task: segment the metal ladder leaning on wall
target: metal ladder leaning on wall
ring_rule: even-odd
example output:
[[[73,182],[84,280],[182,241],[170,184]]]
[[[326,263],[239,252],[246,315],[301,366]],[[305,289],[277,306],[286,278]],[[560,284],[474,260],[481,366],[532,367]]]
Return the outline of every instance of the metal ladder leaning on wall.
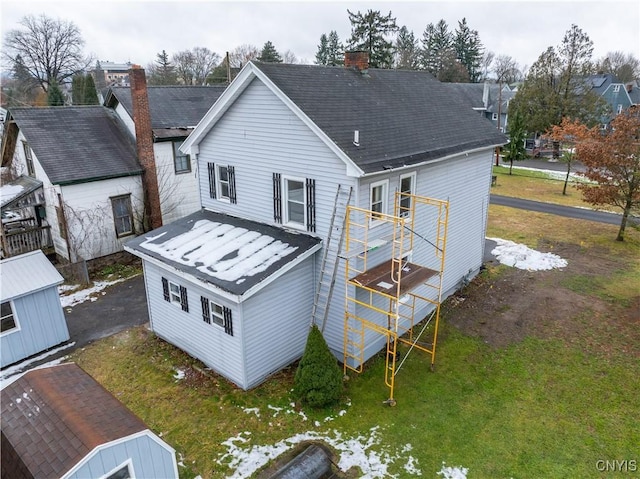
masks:
[[[344,236],[344,228],[347,206],[349,205],[352,192],[352,186],[346,187],[340,184],[337,189],[327,238],[323,250],[323,254],[319,279],[315,295],[312,313],[312,324],[318,325],[323,333],[326,324],[337,273],[339,260],[338,256],[342,247]]]

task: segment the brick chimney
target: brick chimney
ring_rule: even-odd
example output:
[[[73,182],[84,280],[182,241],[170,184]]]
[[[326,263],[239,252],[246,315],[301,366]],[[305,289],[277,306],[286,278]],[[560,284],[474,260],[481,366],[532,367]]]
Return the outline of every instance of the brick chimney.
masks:
[[[369,67],[369,57],[368,52],[364,51],[345,51],[344,64],[345,68],[354,68],[362,72],[366,72]]]
[[[138,159],[143,169],[144,211],[145,222],[144,226],[145,230],[159,228],[162,224],[161,207],[153,144],[153,137],[145,71],[140,65],[132,65],[129,75],[136,139]]]

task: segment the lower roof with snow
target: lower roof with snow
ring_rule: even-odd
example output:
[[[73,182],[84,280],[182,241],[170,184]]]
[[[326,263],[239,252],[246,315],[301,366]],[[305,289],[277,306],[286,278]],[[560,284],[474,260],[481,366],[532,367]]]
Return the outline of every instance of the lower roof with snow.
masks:
[[[283,273],[314,253],[320,248],[321,239],[305,234],[204,209],[132,240],[124,248],[137,256],[156,259],[231,294],[241,296],[250,291],[256,291],[277,273]]]

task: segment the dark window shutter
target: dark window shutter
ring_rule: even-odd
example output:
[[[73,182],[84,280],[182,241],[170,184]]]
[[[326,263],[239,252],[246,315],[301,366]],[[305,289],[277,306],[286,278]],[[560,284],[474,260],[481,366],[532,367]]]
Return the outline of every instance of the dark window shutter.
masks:
[[[281,174],[277,173],[273,173],[273,190],[274,212],[274,221],[278,223],[282,223],[282,194],[281,187],[282,189],[281,180]]]
[[[206,323],[211,324],[210,307],[209,301],[208,298],[201,296],[202,311],[203,319]]]
[[[210,198],[216,199],[214,198],[216,198],[215,165],[214,163],[207,163],[208,167],[208,174],[209,188]]]
[[[187,290],[184,286],[180,286],[180,290],[181,306],[183,311],[187,312],[189,311],[188,304]]]
[[[168,281],[166,278],[162,277],[162,283],[164,298],[164,300],[170,302],[169,286]]]
[[[237,204],[236,190],[235,175],[235,167],[230,165],[226,168],[228,169],[229,193],[230,201],[233,204]]]
[[[232,314],[232,313],[231,309],[227,307],[223,307],[224,325],[225,333],[229,334],[229,335],[233,336]]]
[[[316,223],[315,200],[315,180],[307,178],[306,181],[306,195],[307,203],[306,201],[307,215],[307,226],[306,224],[307,231],[314,232],[316,231]]]

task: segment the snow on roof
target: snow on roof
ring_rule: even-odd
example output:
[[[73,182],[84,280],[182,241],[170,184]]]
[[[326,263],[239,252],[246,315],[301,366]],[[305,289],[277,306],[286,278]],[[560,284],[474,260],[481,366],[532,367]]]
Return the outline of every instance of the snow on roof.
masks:
[[[233,294],[241,295],[291,262],[314,252],[320,240],[309,235],[287,231],[281,228],[213,212],[203,210],[158,229],[143,237],[137,238],[126,244],[128,248],[163,261],[223,289]]]
[[[0,262],[0,268],[2,272],[2,278],[0,292],[0,297],[2,301],[6,301],[59,284],[63,282],[63,278],[47,258],[41,250],[36,250],[31,252],[5,259]]]
[[[5,205],[11,201],[21,193],[24,189],[24,187],[20,185],[8,184],[0,186],[0,204]]]

